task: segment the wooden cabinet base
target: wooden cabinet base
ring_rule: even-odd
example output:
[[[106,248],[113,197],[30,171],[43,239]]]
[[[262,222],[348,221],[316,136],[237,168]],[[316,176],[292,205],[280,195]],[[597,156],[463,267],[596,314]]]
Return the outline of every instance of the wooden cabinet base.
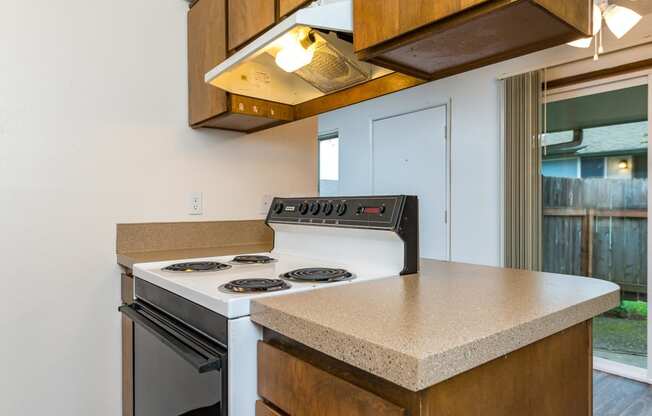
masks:
[[[340,414],[354,415],[363,414],[385,415],[406,414],[413,416],[466,416],[470,415],[499,416],[525,415],[532,416],[588,416],[592,414],[592,372],[591,321],[586,321],[419,392],[413,392],[334,359],[271,331],[265,330],[265,341],[259,345],[259,395],[291,416],[302,414],[326,416]],[[344,407],[343,401],[355,407],[339,408],[335,411],[322,404],[335,403]],[[348,386],[347,399],[365,397],[365,400],[343,400],[343,392],[338,386]],[[302,389],[295,386],[312,386],[312,389]]]

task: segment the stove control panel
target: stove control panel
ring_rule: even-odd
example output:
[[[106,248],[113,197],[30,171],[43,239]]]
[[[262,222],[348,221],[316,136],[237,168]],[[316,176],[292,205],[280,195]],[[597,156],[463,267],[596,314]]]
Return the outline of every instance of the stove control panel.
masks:
[[[380,196],[346,197],[290,198],[274,198],[267,219],[267,223],[281,223],[343,227],[368,228],[375,228],[391,230],[395,230],[399,227],[402,214],[406,205],[412,203],[412,197],[416,205],[416,197],[402,195],[400,196]]]
[[[404,267],[401,274],[409,274],[418,272],[419,251],[418,244],[418,200],[416,196],[402,195],[395,196],[365,196],[343,197],[287,198],[274,198],[266,220],[267,224],[290,224],[294,225],[345,228],[371,229],[391,231],[397,234],[403,242],[404,256]]]

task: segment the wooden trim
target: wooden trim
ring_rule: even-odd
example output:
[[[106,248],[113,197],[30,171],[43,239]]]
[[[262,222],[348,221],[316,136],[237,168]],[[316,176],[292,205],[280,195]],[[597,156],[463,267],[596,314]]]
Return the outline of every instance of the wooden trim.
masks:
[[[588,370],[587,376],[589,385],[588,394],[588,400],[589,404],[588,409],[587,416],[593,416],[593,336],[592,325],[593,319],[586,320],[587,327],[587,331],[589,335],[587,345],[588,357],[587,357],[589,361],[587,366]]]
[[[133,330],[133,322],[125,316],[122,316],[122,400],[122,416],[134,416],[134,361]]]
[[[133,276],[130,272],[126,272],[121,274],[121,299],[123,303],[132,303],[134,298],[134,291],[133,287],[134,281]]]
[[[295,119],[297,120],[309,117],[344,107],[412,87],[419,85],[426,81],[406,75],[398,73],[393,73],[375,79],[362,84],[299,104],[295,105]]]
[[[567,86],[611,77],[639,71],[652,68],[652,58],[616,66],[594,71],[558,79],[547,81],[547,90],[550,90]],[[541,87],[546,89],[546,86]]]

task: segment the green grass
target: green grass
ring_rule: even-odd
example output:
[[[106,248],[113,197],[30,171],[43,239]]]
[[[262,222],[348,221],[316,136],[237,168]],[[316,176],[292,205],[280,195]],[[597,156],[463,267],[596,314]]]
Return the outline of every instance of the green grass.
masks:
[[[638,319],[626,319],[602,315],[593,319],[593,326],[594,348],[599,349],[626,354],[645,355],[647,350],[647,321]]]
[[[647,320],[647,302],[639,301],[629,301],[625,300],[621,302],[620,306],[613,309],[607,312],[606,315],[616,317],[633,320]]]

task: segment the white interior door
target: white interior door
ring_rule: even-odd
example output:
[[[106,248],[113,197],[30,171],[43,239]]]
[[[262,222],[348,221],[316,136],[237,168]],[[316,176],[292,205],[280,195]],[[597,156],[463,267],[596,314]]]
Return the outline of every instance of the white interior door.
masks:
[[[420,257],[444,260],[449,260],[449,237],[447,220],[448,198],[448,182],[447,119],[446,106],[440,106],[375,120],[372,126],[372,190],[375,195],[406,194],[417,195],[419,199],[420,245]]]

